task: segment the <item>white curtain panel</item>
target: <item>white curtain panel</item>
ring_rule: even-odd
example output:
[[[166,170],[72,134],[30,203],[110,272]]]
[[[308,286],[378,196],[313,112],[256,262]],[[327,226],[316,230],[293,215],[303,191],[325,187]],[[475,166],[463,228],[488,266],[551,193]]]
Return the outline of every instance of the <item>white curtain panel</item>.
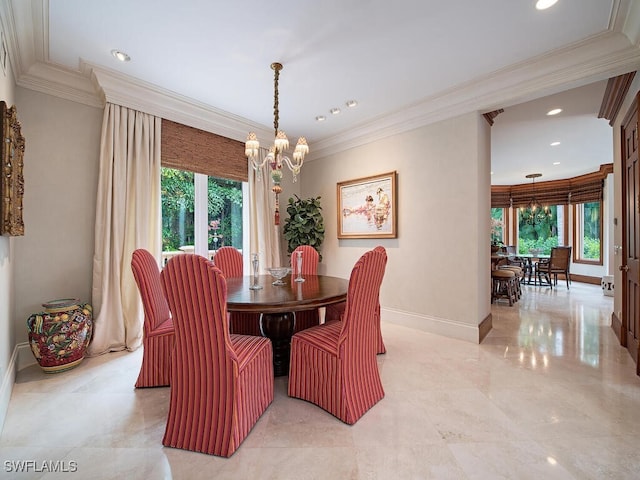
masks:
[[[270,174],[271,168],[267,163],[261,168],[259,180],[257,171],[249,164],[249,194],[250,216],[250,253],[258,253],[261,273],[269,267],[281,266],[280,243],[280,228],[274,224],[275,208],[275,194],[271,191],[272,183]],[[269,150],[260,147],[258,160],[262,162]],[[281,201],[281,216],[283,206]]]
[[[131,268],[132,252],[138,248],[145,248],[160,260],[162,247],[161,232],[160,160],[161,119],[153,116],[113,104],[107,104],[104,112],[101,143],[99,178],[97,197],[93,275],[92,302],[94,309],[94,333],[88,354],[93,355],[120,350],[134,350],[141,345],[143,329],[143,311],[137,287]]]

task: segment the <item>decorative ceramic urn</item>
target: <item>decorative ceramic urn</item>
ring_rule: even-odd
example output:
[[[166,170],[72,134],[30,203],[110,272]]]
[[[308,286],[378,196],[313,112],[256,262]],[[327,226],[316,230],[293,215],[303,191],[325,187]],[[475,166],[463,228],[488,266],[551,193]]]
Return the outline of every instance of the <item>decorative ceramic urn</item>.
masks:
[[[90,304],[83,304],[77,299],[58,299],[42,304],[46,311],[33,314],[27,320],[30,347],[38,363],[45,373],[57,373],[71,369],[80,364],[84,357],[91,338],[92,330],[92,308]]]

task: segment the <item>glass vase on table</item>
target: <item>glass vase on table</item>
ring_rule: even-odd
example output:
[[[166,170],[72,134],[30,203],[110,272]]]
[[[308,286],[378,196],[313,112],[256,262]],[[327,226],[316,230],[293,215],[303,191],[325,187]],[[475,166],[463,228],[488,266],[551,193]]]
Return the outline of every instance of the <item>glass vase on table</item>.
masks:
[[[251,254],[252,277],[252,283],[249,288],[252,290],[258,290],[264,288],[258,284],[259,264],[258,253]]]
[[[302,268],[303,260],[302,256],[303,252],[302,251],[298,251],[299,252],[296,252],[297,256],[296,261],[297,277],[293,280],[296,282],[304,282],[305,280],[302,276]]]

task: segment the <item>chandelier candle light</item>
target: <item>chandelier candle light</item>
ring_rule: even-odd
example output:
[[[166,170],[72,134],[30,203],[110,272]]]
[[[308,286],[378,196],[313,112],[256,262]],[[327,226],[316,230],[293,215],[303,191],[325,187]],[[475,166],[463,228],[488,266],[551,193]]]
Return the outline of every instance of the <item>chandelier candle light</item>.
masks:
[[[256,173],[259,180],[260,178],[260,172],[263,166],[268,162],[271,168],[271,178],[273,183],[272,190],[275,195],[275,225],[279,225],[279,194],[283,191],[280,184],[282,177],[282,168],[284,163],[293,172],[293,181],[295,182],[302,166],[305,155],[310,151],[305,137],[300,137],[294,150],[292,155],[293,161],[285,154],[289,147],[289,142],[284,132],[279,129],[278,84],[279,74],[283,67],[281,63],[273,62],[270,67],[274,70],[274,122],[275,140],[268,153],[262,162],[259,161],[259,143],[257,136],[254,132],[249,132],[245,146],[245,153]]]

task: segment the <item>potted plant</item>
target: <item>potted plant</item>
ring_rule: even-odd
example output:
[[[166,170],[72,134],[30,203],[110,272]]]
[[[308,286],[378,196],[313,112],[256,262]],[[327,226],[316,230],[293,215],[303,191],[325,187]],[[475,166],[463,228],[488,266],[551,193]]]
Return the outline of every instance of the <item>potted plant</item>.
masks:
[[[321,261],[320,248],[324,239],[325,230],[323,221],[322,210],[320,203],[320,196],[315,198],[301,199],[295,194],[295,201],[292,197],[288,199],[287,211],[288,217],[285,221],[283,229],[284,237],[288,244],[287,250],[290,255],[299,245],[307,245],[311,246],[317,250]]]

